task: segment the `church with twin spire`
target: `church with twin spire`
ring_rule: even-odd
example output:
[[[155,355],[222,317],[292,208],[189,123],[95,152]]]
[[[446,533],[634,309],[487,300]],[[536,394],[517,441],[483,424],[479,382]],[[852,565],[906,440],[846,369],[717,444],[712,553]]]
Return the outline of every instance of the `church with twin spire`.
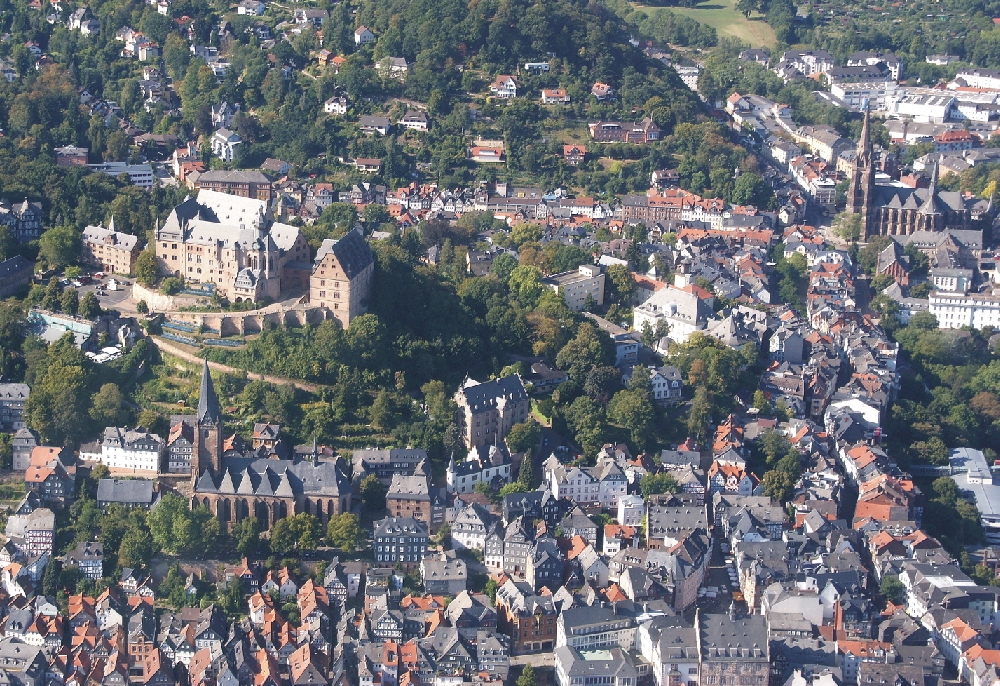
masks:
[[[975,198],[966,198],[958,191],[946,191],[938,189],[938,167],[934,165],[929,186],[925,188],[914,188],[885,177],[878,180],[870,133],[870,114],[866,109],[862,131],[852,169],[852,173],[847,193],[846,212],[861,214],[861,235],[862,241],[873,235],[908,235],[918,231],[936,232],[973,229],[972,222],[978,210],[988,209],[988,205],[979,209]]]
[[[351,507],[351,484],[336,453],[316,445],[290,447],[280,435],[280,427],[264,424],[260,439],[256,431],[250,446],[236,434],[226,435],[222,415],[206,361],[203,365],[197,414],[172,416],[171,425],[184,425],[191,444],[190,470],[192,487],[191,507],[203,505],[218,517],[223,527],[228,527],[249,516],[255,516],[265,530],[282,518],[301,513],[313,514],[324,523],[333,515],[349,512]]]

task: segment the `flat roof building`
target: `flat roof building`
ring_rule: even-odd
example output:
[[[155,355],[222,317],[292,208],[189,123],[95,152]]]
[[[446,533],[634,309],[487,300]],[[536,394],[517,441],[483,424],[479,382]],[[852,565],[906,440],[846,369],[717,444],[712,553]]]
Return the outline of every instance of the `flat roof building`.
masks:
[[[588,297],[593,305],[603,305],[604,297],[605,275],[600,265],[579,265],[578,270],[559,273],[542,279],[542,283],[563,297],[567,307],[571,310],[579,312],[587,307]]]

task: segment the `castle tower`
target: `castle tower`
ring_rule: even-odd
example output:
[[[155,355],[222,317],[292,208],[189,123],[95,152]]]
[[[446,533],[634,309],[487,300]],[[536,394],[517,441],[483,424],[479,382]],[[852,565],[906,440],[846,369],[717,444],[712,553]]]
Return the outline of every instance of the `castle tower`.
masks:
[[[870,213],[874,183],[874,158],[870,138],[870,111],[866,102],[863,127],[852,167],[852,173],[850,185],[847,192],[846,211],[861,214],[861,239],[866,240],[872,229]]]
[[[217,475],[221,470],[221,460],[223,440],[223,425],[217,397],[215,393],[206,359],[203,364],[198,406],[195,422],[194,440],[192,460],[192,477],[197,478],[207,468]]]

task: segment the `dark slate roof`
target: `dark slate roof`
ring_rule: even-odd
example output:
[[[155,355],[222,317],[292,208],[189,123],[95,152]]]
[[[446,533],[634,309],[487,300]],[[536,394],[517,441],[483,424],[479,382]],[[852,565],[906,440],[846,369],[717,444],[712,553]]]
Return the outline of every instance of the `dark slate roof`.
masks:
[[[30,270],[34,268],[31,262],[22,256],[18,255],[0,262],[0,280],[22,271],[26,269]]]
[[[907,209],[919,209],[927,200],[929,189],[900,188],[892,186],[877,184],[874,188],[873,205],[878,206],[884,206]],[[965,211],[967,207],[966,201],[962,198],[961,193],[949,191],[938,191],[935,195],[936,206],[941,203],[952,211],[959,212]]]
[[[227,457],[223,458],[222,473],[215,477],[205,469],[195,484],[195,493],[241,494],[261,496],[294,497],[301,494],[339,497],[350,491],[351,485],[336,461],[296,461],[277,459],[259,459],[252,457]]]
[[[731,617],[723,614],[701,614],[700,628],[702,655],[704,661],[766,661],[768,657],[769,641],[766,617],[760,615]]]
[[[474,414],[486,411],[495,407],[498,399],[503,398],[514,400],[522,400],[527,398],[527,394],[519,376],[515,374],[483,383],[465,386],[460,391],[464,396],[469,407]]]
[[[139,503],[148,504],[152,502],[154,482],[150,480],[136,479],[123,480],[113,479],[100,479],[98,485],[97,500],[101,502],[124,503]]]
[[[199,424],[218,424],[221,420],[221,414],[209,371],[207,360],[204,360],[203,366],[198,405],[197,417]]]
[[[332,252],[347,276],[352,279],[363,271],[374,262],[373,255],[367,242],[359,232],[352,230],[339,240],[326,239],[316,254],[315,262],[319,263],[326,254]]]

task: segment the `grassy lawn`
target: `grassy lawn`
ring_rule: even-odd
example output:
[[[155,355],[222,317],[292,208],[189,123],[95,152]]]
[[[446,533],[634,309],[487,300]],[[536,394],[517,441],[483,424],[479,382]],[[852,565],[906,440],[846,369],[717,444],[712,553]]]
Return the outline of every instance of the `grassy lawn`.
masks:
[[[772,47],[776,42],[776,37],[772,29],[767,25],[761,15],[749,20],[735,9],[736,0],[710,0],[692,8],[676,7],[664,8],[676,14],[686,16],[716,29],[720,37],[725,36],[733,36],[753,47]],[[651,13],[658,12],[662,8],[646,6],[640,3],[635,3],[636,8]]]

